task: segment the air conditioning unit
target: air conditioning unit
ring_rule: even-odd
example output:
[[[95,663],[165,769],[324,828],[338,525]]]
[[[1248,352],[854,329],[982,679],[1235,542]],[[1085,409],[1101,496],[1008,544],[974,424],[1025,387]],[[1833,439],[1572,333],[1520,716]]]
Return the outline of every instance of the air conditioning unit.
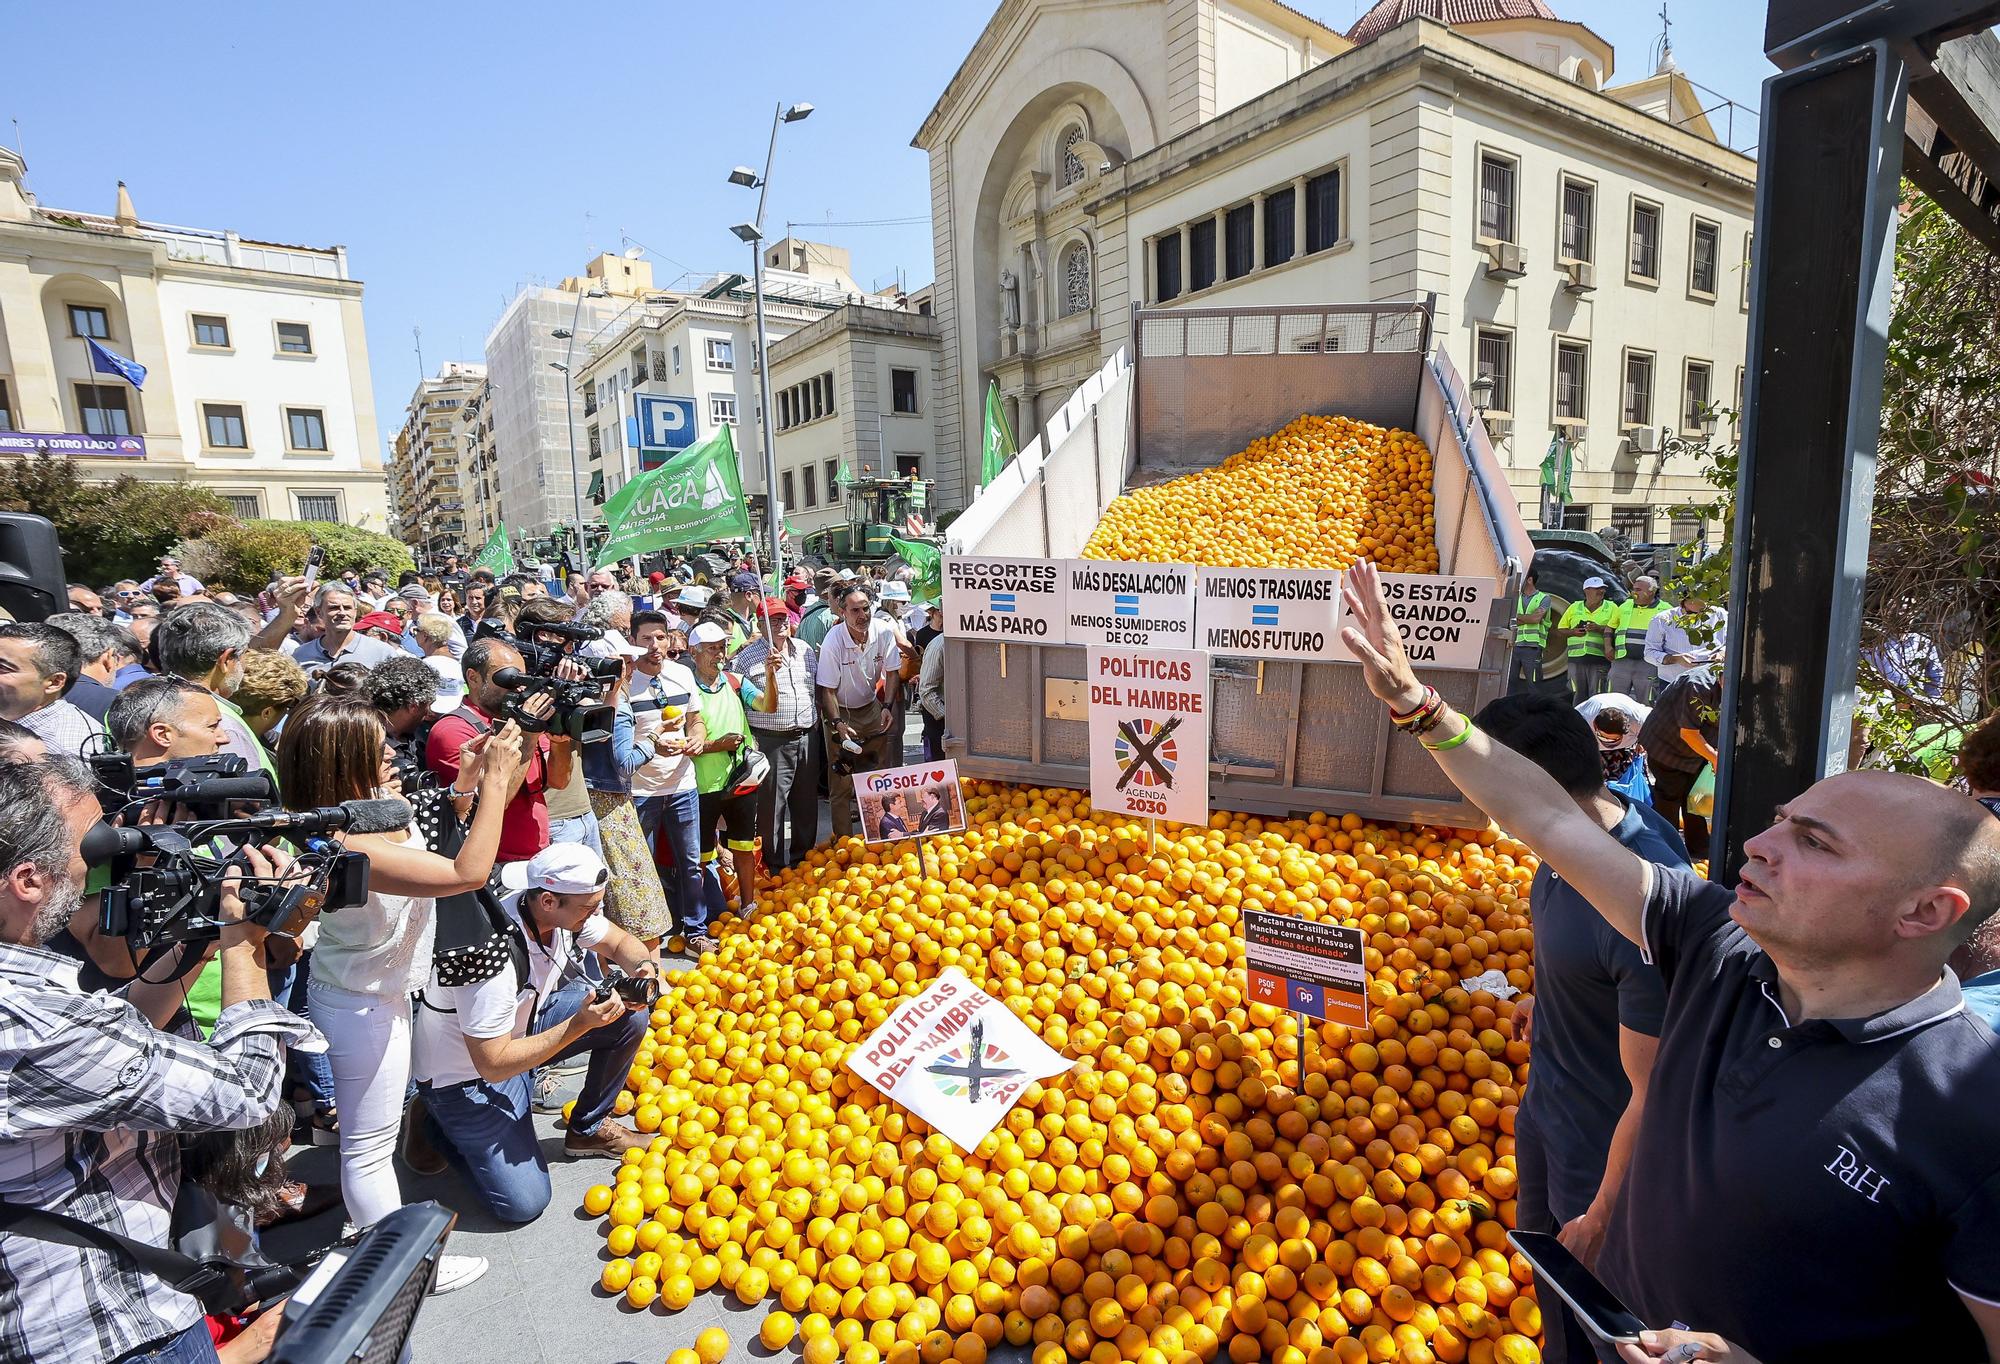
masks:
[[[1594,265],[1588,262],[1573,260],[1568,260],[1561,263],[1567,279],[1563,287],[1570,293],[1579,295],[1595,291],[1596,286]]]
[[[1662,449],[1663,441],[1661,428],[1647,426],[1633,429],[1629,434],[1629,438],[1635,450],[1642,453],[1657,454]]]
[[[1505,281],[1523,277],[1525,273],[1520,248],[1516,243],[1490,240],[1482,243],[1489,259],[1485,273],[1488,278]]]

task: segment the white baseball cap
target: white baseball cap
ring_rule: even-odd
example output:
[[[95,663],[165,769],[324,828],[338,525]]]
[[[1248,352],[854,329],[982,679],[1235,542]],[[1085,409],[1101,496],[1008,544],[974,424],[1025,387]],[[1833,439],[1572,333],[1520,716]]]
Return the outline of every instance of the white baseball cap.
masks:
[[[619,657],[634,658],[646,656],[648,650],[640,648],[630,642],[623,632],[614,628],[606,630],[600,642],[609,647],[612,653]]]
[[[688,636],[690,648],[703,646],[712,643],[726,641],[729,637],[729,631],[713,621],[698,623]]]
[[[1608,586],[1604,578],[1593,576],[1585,579],[1582,585],[1584,589],[1594,589],[1606,590]]]
[[[561,894],[587,894],[605,886],[609,877],[608,868],[600,855],[583,844],[551,844],[527,862],[503,864],[500,871],[501,884],[510,890],[521,891],[539,889]]]

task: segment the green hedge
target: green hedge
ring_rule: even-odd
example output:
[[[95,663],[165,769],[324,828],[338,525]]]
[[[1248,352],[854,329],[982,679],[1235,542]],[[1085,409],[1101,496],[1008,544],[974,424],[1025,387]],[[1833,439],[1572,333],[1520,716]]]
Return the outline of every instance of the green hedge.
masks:
[[[321,577],[333,577],[350,569],[360,572],[372,567],[384,569],[391,577],[415,566],[406,546],[388,536],[341,523],[250,520],[222,526],[201,538],[205,552],[190,544],[189,555],[202,559],[213,582],[244,592],[260,591],[275,577],[301,573],[309,545],[320,544],[328,553]]]

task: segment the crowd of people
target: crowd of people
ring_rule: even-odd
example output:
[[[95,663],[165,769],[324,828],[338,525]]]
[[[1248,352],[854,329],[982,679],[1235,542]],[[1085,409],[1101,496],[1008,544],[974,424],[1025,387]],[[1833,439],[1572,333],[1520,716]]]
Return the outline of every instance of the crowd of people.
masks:
[[[922,716],[924,758],[943,756],[942,641],[937,601],[913,599],[908,572],[796,571],[773,591],[743,565],[704,583],[670,564],[644,578],[598,570],[567,584],[545,572],[360,573],[278,579],[256,595],[210,590],[166,557],[152,579],[69,590],[69,612],[0,628],[0,1049],[9,1080],[0,1162],[3,1200],[154,1247],[173,1244],[190,1200],[255,1231],[344,1208],[351,1236],[402,1205],[397,1158],[424,1176],[455,1166],[487,1212],[505,1224],[533,1221],[551,1199],[547,1161],[532,1124],[582,1072],[561,1148],[566,1159],[620,1158],[643,1140],[612,1113],[646,1029],[648,987],[676,955],[709,951],[725,918],[755,916],[761,881],[805,860],[821,839],[823,799],[835,834],[854,832],[853,774],[901,764],[911,708]],[[305,874],[278,846],[210,846],[225,862],[217,933],[148,952],[106,928],[98,897],[109,876],[77,851],[96,823],[186,820],[198,811],[170,800],[120,805],[106,785],[184,792],[173,773],[265,779],[266,806],[300,812],[394,797],[410,811],[395,829],[348,830],[338,841],[367,859],[366,897],[319,917],[282,950],[248,910],[256,888]],[[258,1360],[270,1347],[277,1315],[214,1310],[119,1252],[0,1221],[0,1360]],[[281,1154],[293,1141],[338,1142],[339,1187],[310,1188],[289,1178]],[[485,1271],[479,1257],[443,1256],[434,1291],[451,1292]]]

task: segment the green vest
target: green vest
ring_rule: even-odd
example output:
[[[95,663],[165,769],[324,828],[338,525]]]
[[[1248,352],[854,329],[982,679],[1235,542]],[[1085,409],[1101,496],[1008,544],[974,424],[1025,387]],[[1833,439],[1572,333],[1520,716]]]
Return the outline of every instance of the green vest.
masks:
[[[707,738],[712,741],[730,733],[741,733],[745,747],[753,743],[741,699],[726,673],[719,676],[717,688],[712,692],[697,679],[696,696]],[[740,752],[740,747],[736,752],[722,751],[701,754],[693,759],[699,793],[710,794],[720,791]]]
[[[1550,626],[1546,616],[1534,623],[1520,623],[1520,616],[1545,609],[1548,601],[1547,593],[1537,591],[1532,598],[1517,597],[1517,618],[1515,644],[1519,647],[1531,647],[1540,649],[1545,647]]]
[[[1581,600],[1571,603],[1559,623],[1561,629],[1574,631],[1567,637],[1566,650],[1569,658],[1605,659],[1609,657],[1603,636],[1600,632],[1580,627],[1592,625],[1618,626],[1620,605],[1607,599],[1594,612]]]
[[[1669,608],[1658,602],[1648,608],[1629,601],[1621,605],[1618,622],[1618,659],[1644,659],[1646,635],[1652,619]]]

